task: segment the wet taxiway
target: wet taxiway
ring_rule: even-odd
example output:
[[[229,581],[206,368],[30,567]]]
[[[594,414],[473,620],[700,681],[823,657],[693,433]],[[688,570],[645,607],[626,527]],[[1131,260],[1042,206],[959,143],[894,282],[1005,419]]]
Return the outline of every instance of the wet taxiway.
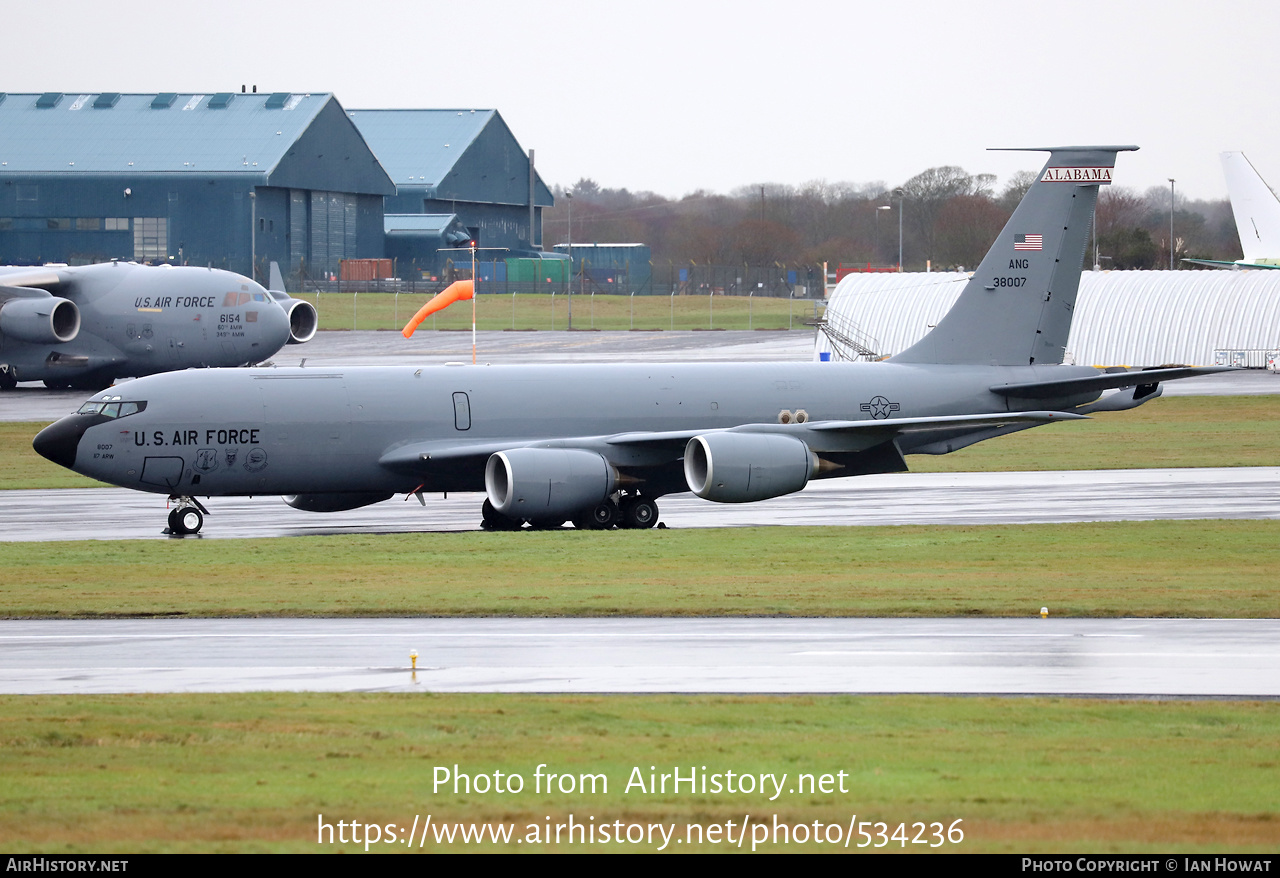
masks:
[[[766,362],[811,360],[813,353],[813,332],[803,331],[549,332],[481,332],[478,337],[478,362],[495,364],[667,362]],[[305,358],[308,365],[334,367],[407,363],[471,362],[471,335],[466,332],[421,333],[406,341],[399,333],[382,331],[320,332],[311,342],[282,350],[273,361],[280,365],[296,365]],[[76,410],[90,391],[52,391],[32,382],[0,395],[0,421],[51,421]],[[1166,395],[1251,395],[1280,393],[1280,376],[1257,369],[1165,383]]]
[[[25,694],[143,692],[312,691],[781,693],[915,693],[1094,696],[1280,698],[1280,620],[1091,620],[1024,619],[326,619],[0,621],[0,692]],[[418,653],[416,673],[410,668],[413,651]]]
[[[1280,467],[1260,468],[1164,469],[1043,472],[872,475],[813,483],[800,493],[749,504],[715,504],[687,494],[660,498],[660,521],[672,528],[786,525],[1007,524],[1164,519],[1280,519]],[[455,493],[446,498],[428,494],[425,506],[399,497],[359,509],[335,513],[311,513],[287,507],[279,497],[213,498],[203,501],[210,512],[199,538],[279,537],[355,533],[477,531],[483,494]],[[101,489],[0,491],[0,541],[164,539],[166,497],[105,487]]]

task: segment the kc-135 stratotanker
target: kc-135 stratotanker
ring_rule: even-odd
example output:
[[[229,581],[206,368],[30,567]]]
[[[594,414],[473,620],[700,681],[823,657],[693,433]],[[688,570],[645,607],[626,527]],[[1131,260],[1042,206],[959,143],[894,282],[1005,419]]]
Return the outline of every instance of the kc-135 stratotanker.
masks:
[[[802,490],[810,480],[907,470],[904,455],[947,453],[990,438],[1095,412],[1132,408],[1160,395],[1160,382],[1221,371],[1220,367],[1168,367],[1123,372],[1062,365],[1098,186],[1109,184],[1117,153],[1133,146],[1047,147],[1048,161],[951,310],[923,340],[884,362],[623,365],[431,366],[201,370],[147,377],[107,391],[40,432],[33,445],[43,456],[83,474],[115,485],[169,495],[169,532],[197,533],[207,510],[197,497],[280,494],[295,508],[336,513],[403,494],[484,490],[483,523],[488,528],[551,527],[571,521],[580,528],[651,527],[658,520],[657,498],[686,490],[713,502],[758,501]]]

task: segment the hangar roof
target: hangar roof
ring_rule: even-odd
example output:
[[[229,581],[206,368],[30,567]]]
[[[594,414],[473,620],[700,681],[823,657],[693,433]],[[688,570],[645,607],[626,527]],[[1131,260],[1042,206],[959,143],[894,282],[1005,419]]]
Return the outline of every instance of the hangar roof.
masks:
[[[397,186],[436,186],[497,114],[496,110],[352,110],[347,113],[353,120]]]
[[[528,204],[528,157],[497,110],[488,109],[377,109],[347,111],[350,117],[402,194],[407,190],[420,190],[434,199],[509,204]],[[539,176],[535,176],[537,205],[552,205],[552,195]]]
[[[0,94],[0,173],[175,173],[260,175],[269,185],[296,185],[308,178],[303,188],[326,188],[314,184],[325,151],[353,158],[373,157],[352,124],[333,124],[346,117],[332,93],[226,93],[160,93],[138,94],[99,93]],[[389,194],[394,190],[375,162],[356,162],[354,171],[344,170],[343,191]],[[320,118],[330,119],[321,132],[310,132]]]
[[[268,110],[271,94],[104,94],[6,94],[0,102],[0,158],[7,172],[126,172],[169,171],[240,172],[267,171],[278,163],[333,96],[329,94],[286,95]]]

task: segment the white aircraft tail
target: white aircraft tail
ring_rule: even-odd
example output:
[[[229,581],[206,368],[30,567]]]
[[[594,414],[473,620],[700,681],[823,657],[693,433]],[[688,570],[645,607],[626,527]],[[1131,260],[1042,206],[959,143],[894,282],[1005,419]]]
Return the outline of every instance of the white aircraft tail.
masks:
[[[1243,261],[1247,263],[1272,263],[1280,261],[1280,201],[1242,152],[1223,152],[1221,156],[1224,174],[1243,252]]]

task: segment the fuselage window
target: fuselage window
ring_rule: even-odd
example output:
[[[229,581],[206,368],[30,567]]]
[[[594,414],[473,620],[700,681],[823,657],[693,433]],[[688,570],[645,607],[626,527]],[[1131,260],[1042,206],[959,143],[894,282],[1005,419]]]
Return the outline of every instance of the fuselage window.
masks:
[[[147,402],[112,402],[108,403],[96,402],[86,402],[77,410],[77,414],[99,414],[111,418],[124,417],[145,410]]]

